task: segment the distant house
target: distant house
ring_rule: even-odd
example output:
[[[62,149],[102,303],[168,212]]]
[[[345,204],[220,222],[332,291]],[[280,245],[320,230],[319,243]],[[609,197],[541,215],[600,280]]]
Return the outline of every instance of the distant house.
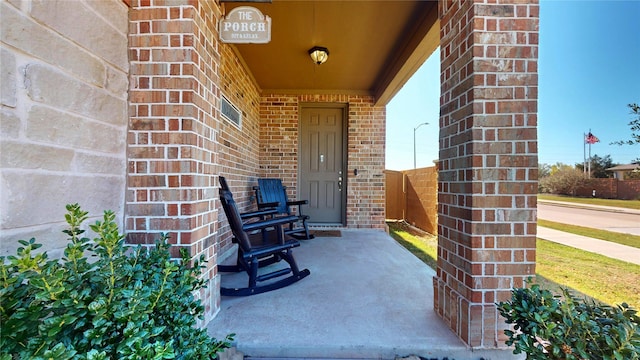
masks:
[[[625,180],[625,173],[632,171],[640,171],[640,164],[630,164],[626,165],[620,165],[613,167],[605,169],[614,173],[614,178],[620,180]]]

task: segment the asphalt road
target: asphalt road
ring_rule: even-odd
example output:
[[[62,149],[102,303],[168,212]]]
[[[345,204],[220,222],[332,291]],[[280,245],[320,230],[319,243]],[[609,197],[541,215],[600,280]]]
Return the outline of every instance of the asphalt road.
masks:
[[[640,214],[632,213],[627,213],[588,209],[575,207],[571,207],[539,202],[537,206],[538,218],[551,221],[562,223],[606,230],[614,232],[627,233],[640,236]]]

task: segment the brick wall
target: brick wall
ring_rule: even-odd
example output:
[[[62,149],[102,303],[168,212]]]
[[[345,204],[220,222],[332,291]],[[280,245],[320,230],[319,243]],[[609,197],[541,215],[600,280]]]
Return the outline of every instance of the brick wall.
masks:
[[[267,177],[280,178],[288,190],[288,194],[291,199],[297,199],[298,150],[299,140],[299,119],[300,95],[264,94],[261,99],[260,108],[260,148],[259,152],[260,166],[260,177]]]
[[[618,180],[618,191],[617,198],[627,200],[640,200],[640,180]]]
[[[128,7],[121,1],[1,1],[0,6],[0,53],[1,73],[0,166],[2,170],[0,184],[0,249],[1,255],[15,252],[16,240],[35,237],[53,257],[60,256],[67,237],[63,234],[65,205],[78,202],[90,214],[92,223],[107,209],[115,211],[119,224],[123,222],[126,161],[125,157],[126,143],[128,71],[127,45]]]
[[[218,42],[217,21],[221,15],[220,8],[213,1],[173,2],[132,0],[130,16],[130,55],[131,61],[129,159],[126,224],[130,243],[150,244],[163,232],[169,232],[176,251],[180,247],[188,248],[192,256],[206,255],[207,268],[203,275],[209,282],[207,290],[200,295],[204,302],[207,321],[219,309],[219,277],[215,269],[219,256],[231,248],[229,228],[218,201],[218,175],[226,176],[242,212],[253,207],[253,186],[259,176],[281,176],[295,199],[297,182],[298,121],[299,104],[303,102],[345,103],[349,105],[349,164],[361,169],[361,175],[349,179],[349,226],[384,228],[384,199],[382,173],[384,166],[384,107],[373,107],[373,98],[342,95],[261,95],[248,70],[230,46]],[[242,120],[240,128],[223,119],[219,112],[222,95],[242,111]]]
[[[347,227],[384,229],[384,154],[386,113],[384,107],[375,106],[373,97],[350,95],[287,95],[265,94],[262,98],[260,110],[261,123],[260,128],[260,175],[267,177],[280,177],[288,188],[290,197],[297,198],[297,179],[298,125],[300,103],[314,103],[312,102],[347,104],[348,122],[348,134],[347,209]],[[354,175],[354,169],[358,169],[358,175]]]
[[[226,178],[241,211],[256,210],[253,187],[257,184],[257,178],[260,172],[259,165],[259,148],[261,128],[260,117],[260,91],[250,74],[231,47],[225,44],[220,44],[220,92],[242,112],[242,119],[240,128],[220,116],[219,133],[218,173]],[[218,215],[219,227],[219,244],[221,253],[228,251],[232,247],[230,229],[224,212],[220,206]]]
[[[616,179],[610,178],[605,179],[588,179],[588,185],[581,187],[576,190],[576,195],[583,197],[592,197],[593,191],[594,189],[596,192],[596,197],[598,198],[613,199],[617,198],[618,188],[618,183]]]
[[[577,196],[586,197],[591,197],[595,189],[597,198],[631,200],[640,198],[640,180],[620,180],[612,178],[596,178],[588,180],[588,185],[577,189],[576,194]]]
[[[348,147],[348,164],[347,179],[348,183],[347,222],[347,227],[385,229],[384,198],[384,173],[385,164],[386,108],[373,106],[373,97],[350,97],[349,102]],[[353,169],[358,169],[358,175],[354,176]]]
[[[438,211],[438,271],[434,282],[435,310],[469,346],[480,348],[504,346],[503,322],[496,311],[495,302],[508,299],[512,287],[522,286],[525,279],[535,274],[536,203],[537,177],[537,85],[538,5],[536,1],[523,2],[516,0],[491,1],[476,0],[472,1],[439,1],[441,33],[440,161]]]
[[[221,170],[223,147],[220,140],[223,129],[219,120],[220,82],[220,49],[218,41],[217,20],[222,14],[216,3],[208,1],[178,2],[131,0],[129,35],[131,67],[130,101],[131,115],[128,144],[129,170],[126,198],[127,206],[126,224],[129,242],[136,244],[152,244],[162,231],[170,234],[175,253],[182,246],[194,257],[204,256],[207,263],[202,273],[209,285],[199,294],[205,307],[205,323],[219,310],[219,277],[217,273],[219,204],[217,190],[217,175]]]

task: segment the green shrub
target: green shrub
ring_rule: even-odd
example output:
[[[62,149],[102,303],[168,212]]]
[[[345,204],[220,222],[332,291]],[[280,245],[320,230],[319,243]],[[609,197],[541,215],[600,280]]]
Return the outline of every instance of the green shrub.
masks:
[[[181,252],[181,259],[171,259],[166,235],[158,240],[155,247],[148,248],[124,246],[124,237],[118,230],[113,212],[105,211],[103,220],[89,226],[98,236],[92,241],[82,235],[81,225],[87,218],[87,213],[76,204],[67,206],[66,220],[70,228],[64,231],[70,237],[62,260],[49,260],[46,252],[35,253],[40,246],[33,238],[28,241],[21,240],[16,256],[0,257],[0,336],[0,359],[213,359],[217,352],[229,346],[233,333],[221,341],[210,338],[204,329],[195,327],[198,318],[202,319],[203,307],[193,294],[206,285],[200,276],[203,258],[192,261],[186,251]]]
[[[596,303],[592,300],[578,299],[565,288],[561,296],[554,296],[550,291],[541,289],[538,284],[533,284],[530,288],[513,289],[511,300],[497,304],[500,313],[508,324],[514,324],[513,330],[504,330],[508,338],[507,345],[515,345],[514,354],[527,353],[527,359],[608,359],[628,360],[640,359],[640,318],[635,310],[631,308],[625,303],[615,307]]]

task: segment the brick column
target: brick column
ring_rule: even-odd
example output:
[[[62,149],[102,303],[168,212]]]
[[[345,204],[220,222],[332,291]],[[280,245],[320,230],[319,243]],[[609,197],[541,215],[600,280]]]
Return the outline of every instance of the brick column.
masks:
[[[207,268],[203,270],[203,278],[208,281],[208,287],[199,294],[205,307],[205,324],[219,309],[219,279],[216,273],[217,253],[216,234],[218,225],[216,169],[218,148],[217,113],[219,106],[219,86],[218,69],[220,61],[218,50],[217,21],[221,13],[215,2],[183,0],[171,1],[151,0],[132,0],[129,20],[130,94],[130,117],[128,143],[128,171],[126,201],[126,229],[130,243],[152,245],[161,233],[170,233],[175,256],[180,248],[186,248],[193,257],[205,256]]]
[[[500,0],[496,1],[439,1],[441,29],[441,88],[439,206],[438,232],[439,236],[437,276],[434,280],[435,294],[435,310],[466,343],[475,348],[504,347],[504,323],[497,313],[495,303],[507,299],[512,287],[521,287],[526,278],[535,274],[536,201],[537,185],[537,95],[538,1]]]

